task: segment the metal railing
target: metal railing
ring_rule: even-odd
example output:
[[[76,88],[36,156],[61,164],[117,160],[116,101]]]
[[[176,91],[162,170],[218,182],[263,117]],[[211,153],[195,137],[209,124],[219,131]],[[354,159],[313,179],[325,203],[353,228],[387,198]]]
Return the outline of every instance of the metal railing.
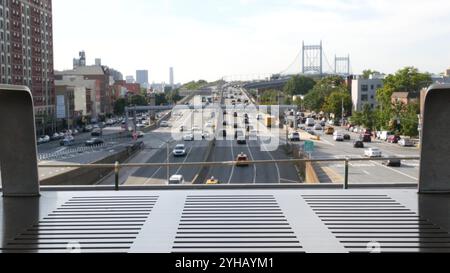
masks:
[[[222,162],[202,162],[180,163],[134,163],[120,164],[118,161],[113,164],[65,164],[39,165],[40,168],[74,168],[97,169],[110,169],[114,172],[115,182],[114,187],[116,191],[120,191],[120,185],[119,181],[121,169],[134,168],[150,168],[155,167],[159,168],[182,167],[231,167],[243,162],[231,161]],[[396,160],[407,161],[420,160],[420,157],[387,157],[383,158],[347,158],[325,159],[298,159],[276,160],[255,160],[246,162],[249,166],[253,165],[276,164],[288,164],[311,163],[326,163],[343,162],[345,167],[345,174],[343,186],[343,189],[349,189],[349,171],[351,162],[382,161]]]

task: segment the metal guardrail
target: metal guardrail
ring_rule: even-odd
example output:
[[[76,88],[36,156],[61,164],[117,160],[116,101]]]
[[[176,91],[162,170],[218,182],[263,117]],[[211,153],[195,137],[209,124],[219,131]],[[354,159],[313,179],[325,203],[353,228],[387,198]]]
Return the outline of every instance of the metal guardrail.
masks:
[[[119,162],[115,162],[115,164],[71,164],[39,165],[40,168],[76,168],[99,169],[99,168],[106,169],[110,169],[114,171],[115,179],[115,190],[119,192],[120,188],[119,178],[121,169],[132,168],[140,168],[163,167],[167,168],[174,167],[214,167],[235,166],[240,162],[234,161],[226,161],[222,162],[203,162],[181,163],[134,163],[120,164]],[[420,157],[386,157],[382,158],[348,158],[326,159],[299,159],[277,160],[261,160],[247,161],[248,165],[280,164],[312,163],[320,163],[343,162],[345,167],[345,177],[343,187],[345,189],[349,189],[349,174],[350,162],[380,161],[397,160],[405,161],[420,160]]]

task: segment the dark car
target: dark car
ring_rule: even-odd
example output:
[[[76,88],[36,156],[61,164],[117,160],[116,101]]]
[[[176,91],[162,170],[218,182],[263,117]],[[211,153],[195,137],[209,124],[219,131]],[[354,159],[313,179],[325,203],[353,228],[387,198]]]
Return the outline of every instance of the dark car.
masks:
[[[351,136],[348,134],[344,134],[344,140],[351,140]]]
[[[223,121],[223,126],[227,126],[227,122],[225,121]]]
[[[372,135],[370,134],[366,134],[368,133],[361,135],[360,137],[361,141],[366,142],[370,142],[368,143],[372,142]]]
[[[94,146],[99,145],[104,143],[104,141],[102,139],[94,138],[93,139],[87,140],[85,144],[87,146]]]
[[[238,113],[236,111],[234,114],[234,117],[238,117]]]
[[[354,144],[354,148],[364,148],[364,142],[362,141],[356,141]]]
[[[236,122],[234,125],[234,129],[237,129],[238,128],[238,124]]]
[[[224,110],[223,115],[227,115],[227,111],[225,111]]]
[[[389,167],[401,167],[402,165],[401,160],[399,159],[389,159],[382,163],[385,165]]]

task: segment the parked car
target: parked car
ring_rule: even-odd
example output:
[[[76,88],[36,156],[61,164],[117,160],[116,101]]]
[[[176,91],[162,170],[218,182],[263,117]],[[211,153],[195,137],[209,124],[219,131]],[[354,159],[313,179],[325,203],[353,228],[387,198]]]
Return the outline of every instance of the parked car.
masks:
[[[167,121],[163,121],[160,123],[160,127],[166,128],[171,126],[169,124]]]
[[[364,142],[362,141],[355,141],[353,147],[356,148],[365,148]]]
[[[182,156],[186,156],[186,149],[184,144],[178,144],[173,151],[173,155],[176,157]]]
[[[60,141],[60,146],[71,146],[75,144],[75,140],[74,137],[70,136],[67,136],[67,137]]]
[[[404,139],[399,140],[398,144],[401,146],[406,147],[413,147],[415,146],[414,142],[410,139],[402,138]]]
[[[91,135],[91,136],[98,137],[102,136],[102,130],[100,128],[96,128],[92,130]]]
[[[382,153],[380,149],[376,148],[370,148],[366,150],[365,151],[364,155],[367,157],[382,157]]]
[[[184,183],[184,177],[181,175],[174,175],[170,177],[169,181],[169,185],[185,184]]]
[[[361,133],[360,138],[363,142],[368,142],[368,143],[372,142],[372,135],[370,134],[364,133],[366,134],[362,134]]]
[[[389,143],[398,144],[398,143],[401,139],[401,137],[397,135],[393,135],[389,137],[387,141]]]
[[[347,141],[351,140],[351,136],[348,134],[344,134],[344,140],[348,140]]]
[[[101,139],[97,138],[93,138],[91,139],[86,141],[85,144],[87,146],[94,146],[103,144],[105,142]]]
[[[227,136],[227,131],[226,130],[222,130],[222,134],[223,138],[226,138]]]

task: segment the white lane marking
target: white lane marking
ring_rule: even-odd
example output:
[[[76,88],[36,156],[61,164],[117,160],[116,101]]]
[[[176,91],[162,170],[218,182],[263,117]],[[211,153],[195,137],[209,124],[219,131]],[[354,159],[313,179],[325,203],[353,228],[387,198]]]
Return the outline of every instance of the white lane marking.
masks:
[[[235,165],[233,165],[232,169],[228,183],[229,184],[231,184],[231,181],[234,174],[235,169]],[[231,143],[231,146],[232,160],[235,160],[233,148],[233,141],[229,142]]]
[[[185,164],[189,158],[191,154],[193,147],[194,146],[191,146],[188,153],[183,162],[183,164]],[[177,169],[177,172],[175,173],[177,176],[183,167],[181,166]]]
[[[257,170],[257,168],[255,164],[253,164],[254,171],[254,175],[253,184],[256,184]],[[249,150],[250,156],[252,161],[254,161],[254,157],[251,151],[249,144],[247,142],[247,149]]]
[[[330,142],[322,138],[321,139],[324,143],[329,145],[332,146],[336,146],[336,144]]]
[[[382,167],[390,170],[397,173],[412,179],[416,181],[418,181],[418,178],[411,176],[400,171],[394,169],[390,167],[384,165],[377,162],[371,162]]]
[[[363,173],[364,173],[369,176],[371,175],[368,171],[364,170],[363,169]]]
[[[280,169],[277,163],[275,165],[277,170],[278,178],[278,183],[281,184],[281,174]],[[269,151],[267,151],[267,147],[266,145],[262,145],[261,148],[263,147],[265,148],[265,152],[268,153],[272,160],[273,161],[275,161],[275,159]]]

